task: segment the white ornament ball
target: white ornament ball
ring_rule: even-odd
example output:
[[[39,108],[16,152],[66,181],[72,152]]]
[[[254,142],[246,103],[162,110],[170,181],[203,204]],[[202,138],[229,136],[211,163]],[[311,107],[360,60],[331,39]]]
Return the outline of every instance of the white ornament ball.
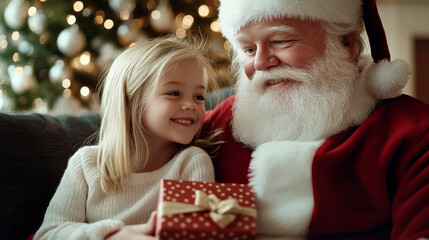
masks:
[[[135,37],[135,33],[128,24],[124,23],[119,26],[117,30],[118,39],[121,44],[125,46],[125,45],[129,45],[133,41]]]
[[[73,96],[69,96],[71,97],[62,97],[58,98],[54,105],[53,110],[54,114],[76,114],[82,111],[82,105],[80,101],[76,98]]]
[[[23,0],[12,0],[7,6],[4,11],[4,16],[5,22],[7,26],[13,29],[20,29],[25,23],[25,21],[28,15],[29,3]]]
[[[118,13],[122,11],[133,12],[135,8],[135,0],[109,0],[109,5],[111,9]]]
[[[102,68],[106,67],[113,62],[114,59],[121,53],[121,49],[116,48],[112,43],[107,42],[107,43],[102,44],[102,45],[100,48],[100,55],[97,59],[97,64]]]
[[[82,31],[80,31],[78,25],[74,25],[69,28],[62,30],[58,36],[57,41],[57,46],[60,51],[66,56],[70,57],[74,56],[78,54],[85,48],[86,44],[86,40],[85,36]]]
[[[150,20],[151,25],[156,31],[161,32],[172,32],[174,29],[174,16],[173,11],[171,6],[166,0],[160,2],[158,6],[155,10],[160,12],[160,18],[156,19],[155,19],[151,17]]]
[[[50,68],[49,73],[49,77],[50,81],[55,83],[63,80],[67,78],[70,79],[72,78],[72,71],[69,67],[65,65],[64,61],[60,59],[61,60],[57,60],[54,65]]]
[[[31,31],[39,35],[43,33],[45,28],[46,22],[46,17],[41,11],[37,11],[36,13],[28,18],[28,26]]]
[[[121,45],[126,46],[134,42],[139,42],[144,40],[148,38],[147,37],[136,25],[132,24],[123,23],[118,27],[117,32],[118,40]]]
[[[27,41],[23,40],[24,41],[19,42],[18,47],[18,51],[22,53],[27,55],[28,56],[33,54],[34,52],[34,46]]]
[[[8,71],[9,63],[0,58],[0,79],[5,79],[7,75]]]
[[[17,94],[21,94],[25,92],[26,91],[33,89],[37,87],[37,81],[33,73],[33,67],[31,66],[17,67],[13,65],[9,66],[8,71],[11,83],[12,90]]]
[[[12,112],[15,107],[14,101],[8,97],[6,93],[1,91],[0,92],[0,112]]]

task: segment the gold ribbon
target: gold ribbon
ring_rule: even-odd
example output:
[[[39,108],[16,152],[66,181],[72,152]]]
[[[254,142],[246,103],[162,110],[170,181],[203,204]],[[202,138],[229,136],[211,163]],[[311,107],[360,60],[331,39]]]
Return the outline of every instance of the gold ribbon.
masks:
[[[171,215],[194,212],[206,211],[210,211],[209,216],[219,227],[224,228],[226,227],[235,220],[238,214],[241,214],[249,216],[256,217],[257,215],[256,210],[253,208],[240,206],[236,198],[229,198],[225,200],[221,201],[213,194],[208,195],[204,192],[200,190],[195,190],[195,200],[194,204],[189,204],[176,202],[172,202],[166,201],[162,202],[159,211],[160,216],[167,215]]]

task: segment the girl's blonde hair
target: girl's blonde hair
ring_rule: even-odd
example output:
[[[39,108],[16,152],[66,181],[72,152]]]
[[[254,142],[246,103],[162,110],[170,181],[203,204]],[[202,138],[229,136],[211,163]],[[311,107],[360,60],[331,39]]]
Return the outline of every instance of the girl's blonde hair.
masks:
[[[104,192],[122,190],[122,183],[124,179],[137,169],[143,169],[147,164],[149,154],[145,128],[142,123],[142,119],[148,100],[153,93],[160,79],[177,64],[183,61],[190,60],[196,60],[204,70],[204,82],[208,88],[214,89],[218,88],[214,76],[214,71],[209,60],[205,55],[207,50],[205,42],[195,37],[189,36],[183,40],[175,37],[155,38],[137,44],[123,51],[114,61],[102,79],[101,112],[102,119],[98,137],[99,151],[97,158],[97,164],[99,169],[101,186]],[[212,138],[207,141],[198,141],[203,142],[202,146],[210,145],[208,141],[213,142]]]

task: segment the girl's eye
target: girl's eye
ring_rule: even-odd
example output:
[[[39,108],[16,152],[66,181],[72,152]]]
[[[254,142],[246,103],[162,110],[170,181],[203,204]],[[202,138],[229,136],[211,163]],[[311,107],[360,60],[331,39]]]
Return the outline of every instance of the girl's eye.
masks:
[[[201,95],[199,95],[194,98],[199,101],[204,101],[205,99],[205,97]]]
[[[178,96],[181,94],[177,91],[171,91],[173,92],[169,92],[165,95],[174,96]]]

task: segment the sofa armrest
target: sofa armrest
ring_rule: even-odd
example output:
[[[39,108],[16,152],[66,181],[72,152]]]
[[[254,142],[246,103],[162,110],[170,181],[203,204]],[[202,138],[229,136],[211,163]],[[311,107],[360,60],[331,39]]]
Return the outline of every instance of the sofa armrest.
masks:
[[[84,144],[91,144],[95,143],[84,141],[100,127],[100,118],[99,114],[87,113],[79,116],[65,115],[53,116],[35,113],[19,114],[10,114],[0,113],[0,219],[0,239],[24,239],[39,228],[44,216],[47,207],[57,187],[71,155]]]

